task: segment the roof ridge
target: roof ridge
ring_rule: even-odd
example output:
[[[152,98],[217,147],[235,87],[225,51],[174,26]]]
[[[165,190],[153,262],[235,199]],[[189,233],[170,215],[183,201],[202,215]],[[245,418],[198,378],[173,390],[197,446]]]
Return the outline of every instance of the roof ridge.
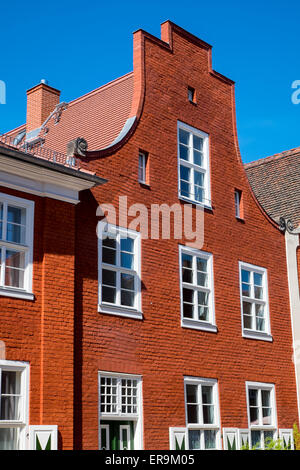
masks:
[[[283,151],[279,153],[269,156],[250,162],[243,164],[246,169],[272,162],[272,161],[289,156],[296,155],[294,154],[300,153],[300,147],[295,148]]]
[[[109,82],[75,99],[69,102],[68,101],[68,106],[76,104],[93,95],[107,88],[109,88],[116,85],[121,82],[133,76],[133,72],[130,72]]]

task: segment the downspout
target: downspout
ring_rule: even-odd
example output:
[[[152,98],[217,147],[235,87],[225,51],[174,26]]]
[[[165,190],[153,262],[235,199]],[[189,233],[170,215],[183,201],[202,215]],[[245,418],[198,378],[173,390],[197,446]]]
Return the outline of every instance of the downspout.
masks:
[[[285,233],[286,256],[287,262],[288,282],[290,303],[293,344],[293,360],[295,367],[296,387],[297,391],[298,413],[298,420],[300,424],[300,304],[299,281],[299,277],[297,259],[297,250],[299,246],[300,225],[295,230],[290,220],[286,220],[282,217],[280,220],[280,227]]]

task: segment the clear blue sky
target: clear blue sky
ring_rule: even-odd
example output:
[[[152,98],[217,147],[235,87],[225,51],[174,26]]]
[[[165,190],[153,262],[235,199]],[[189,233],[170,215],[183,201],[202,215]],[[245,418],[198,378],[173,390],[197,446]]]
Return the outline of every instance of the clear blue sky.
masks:
[[[160,24],[168,19],[213,45],[213,68],[236,82],[236,101],[239,142],[243,160],[250,161],[294,147],[300,146],[300,105],[291,104],[292,81],[300,79],[299,31],[300,5],[299,0],[206,1],[192,0],[185,2],[175,0],[157,1],[76,1],[53,0],[47,3],[34,0],[22,2],[4,0],[0,8],[1,21],[0,34],[1,54],[0,79],[6,83],[6,105],[0,105],[0,134],[25,122],[26,90],[46,78],[50,84],[62,91],[61,100],[69,101],[132,70],[132,32],[140,28],[160,37]]]

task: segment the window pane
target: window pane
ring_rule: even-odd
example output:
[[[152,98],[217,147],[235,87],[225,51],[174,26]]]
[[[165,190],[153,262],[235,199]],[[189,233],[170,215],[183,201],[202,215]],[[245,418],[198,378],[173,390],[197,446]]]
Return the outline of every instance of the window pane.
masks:
[[[209,321],[209,308],[207,307],[202,306],[198,306],[198,319],[202,321]]]
[[[144,154],[139,154],[139,162],[138,173],[138,177],[139,181],[145,182],[145,172],[146,162],[146,158]]]
[[[200,187],[196,186],[195,187],[195,193],[194,198],[196,201],[203,202],[204,200],[204,192]]]
[[[195,185],[202,187],[204,186],[204,177],[203,173],[196,171],[194,171],[194,181]]]
[[[205,292],[202,292],[198,291],[198,304],[200,305],[207,306],[209,301],[209,293]]]
[[[102,255],[102,259],[103,263],[114,265],[116,265],[116,250],[104,247],[103,246]]]
[[[264,305],[259,304],[255,304],[255,313],[257,317],[262,317],[263,319],[264,315]]]
[[[208,285],[208,277],[206,273],[197,272],[197,285],[200,286],[207,287]]]
[[[205,404],[213,404],[213,390],[211,386],[202,386],[202,403]]]
[[[11,242],[23,244],[25,243],[25,226],[18,225],[7,223],[7,229],[6,240]]]
[[[258,425],[259,423],[259,412],[257,407],[250,407],[250,424],[253,425]]]
[[[8,206],[7,211],[7,222],[9,222],[17,224],[25,224],[25,213],[26,213],[24,208],[21,208],[13,206]]]
[[[192,269],[192,260],[193,260],[192,256],[186,254],[182,254],[182,266],[187,268]]]
[[[182,272],[182,281],[186,283],[193,283],[193,271],[188,269],[183,269]]]
[[[115,287],[116,285],[116,272],[114,271],[103,269],[102,272],[102,282],[104,285],[113,286]]]
[[[20,385],[21,373],[19,372],[2,370],[1,381],[1,394],[20,394]]]
[[[252,309],[252,304],[248,302],[243,302],[243,311],[244,315],[251,315]]]
[[[207,260],[202,258],[197,257],[197,269],[198,271],[207,272]]]
[[[15,428],[0,428],[0,450],[18,450],[19,448],[19,429]]]
[[[121,255],[121,266],[128,269],[134,269],[134,258],[133,254],[129,254],[129,253],[122,252]]]
[[[191,450],[195,450],[200,449],[200,431],[198,430],[190,430],[188,431],[189,441],[189,449]]]
[[[200,152],[196,150],[194,150],[193,155],[193,163],[196,165],[202,166],[202,156],[203,156],[202,152]]]
[[[22,252],[15,251],[11,250],[6,250],[6,265],[7,267],[23,269],[25,268],[25,254]]]
[[[135,288],[134,283],[134,275],[123,273],[121,273],[121,288],[134,291]]]
[[[253,328],[252,323],[252,314],[251,316],[252,310],[252,304],[248,302],[243,302],[243,324],[244,328],[251,329]]]
[[[193,290],[184,288],[183,291],[183,301],[186,302],[193,303],[193,292],[194,294]]]
[[[184,253],[182,255],[182,267],[183,265],[182,274],[182,281],[185,282],[189,283],[193,283],[193,273],[192,269],[193,265],[193,257]]]
[[[181,181],[181,196],[185,197],[190,198],[191,196],[190,184],[186,183]]]
[[[242,284],[242,295],[245,296],[250,297],[250,285],[243,283]]]
[[[195,135],[193,135],[193,148],[197,150],[202,151],[203,149],[203,140],[202,138]]]
[[[242,282],[249,283],[250,283],[250,272],[245,270],[242,270]]]
[[[187,406],[188,418],[188,423],[197,423],[199,422],[198,405],[189,405]]]
[[[183,316],[186,318],[193,318],[193,312],[194,308],[193,305],[188,304],[184,303],[183,306]]]
[[[216,449],[216,431],[212,430],[205,430],[204,433],[205,445],[205,449]]]
[[[19,420],[21,419],[20,412],[20,402],[21,398],[17,396],[8,396],[2,395],[1,398],[1,414],[0,419],[3,420]]]
[[[256,320],[256,330],[259,331],[265,331],[265,320],[263,318],[257,317]]]
[[[116,288],[102,286],[102,300],[103,302],[116,303]]]
[[[249,389],[249,400],[250,406],[258,406],[258,390],[254,389]]]
[[[106,247],[114,249],[116,249],[116,239],[112,237],[111,238],[107,237],[108,238],[104,238],[102,242],[103,246]]]
[[[203,405],[203,423],[206,424],[213,424],[214,422],[214,406],[210,405]]]
[[[134,249],[134,241],[133,239],[128,237],[129,238],[121,238],[120,242],[121,250],[121,251],[125,251],[131,253],[133,253]]]
[[[190,180],[190,168],[187,167],[183,165],[181,165],[180,168],[180,177],[182,181],[189,182]]]
[[[189,144],[189,136],[190,136],[189,132],[186,131],[182,129],[179,129],[179,142],[184,144],[187,145]]]
[[[24,280],[25,258],[25,253],[10,250],[6,250],[6,256],[5,279],[5,285],[13,287],[22,288],[24,287]]]
[[[269,390],[261,390],[262,406],[265,407],[270,407],[271,399],[270,401],[270,396],[271,394]]]
[[[255,286],[254,289],[254,295],[256,299],[263,299],[263,291],[262,287],[259,287]]]
[[[128,306],[134,307],[134,302],[135,294],[134,292],[121,290],[121,305]]]
[[[180,144],[179,146],[180,158],[187,161],[189,160],[189,148],[187,146]]]
[[[198,386],[196,385],[187,384],[186,387],[186,397],[187,403],[198,403]]]
[[[272,412],[271,408],[264,408],[262,409],[263,421],[263,425],[271,425],[272,423],[272,415],[271,417]]]
[[[257,286],[262,286],[262,274],[256,273],[254,273],[254,284]]]
[[[251,431],[251,443],[252,447],[254,447],[258,449],[261,448],[261,431]]]
[[[272,441],[274,437],[274,432],[272,431],[265,431],[263,432],[264,436],[264,444],[267,445],[271,439]]]

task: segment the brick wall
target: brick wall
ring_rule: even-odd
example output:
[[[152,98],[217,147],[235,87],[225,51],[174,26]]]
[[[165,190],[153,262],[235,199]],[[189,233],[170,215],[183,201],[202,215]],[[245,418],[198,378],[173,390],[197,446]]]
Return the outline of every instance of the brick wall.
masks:
[[[29,424],[57,424],[59,428],[59,448],[72,449],[73,445],[73,352],[74,318],[74,250],[75,208],[70,204],[46,198],[42,198],[1,187],[0,192],[35,201],[34,222],[34,246],[33,283],[34,301],[23,300],[6,297],[0,297],[1,320],[0,325],[0,339],[6,343],[6,360],[26,361],[30,362],[30,399]]]
[[[287,279],[284,236],[271,224],[254,199],[241,163],[236,140],[233,84],[211,70],[210,48],[174,27],[172,34],[172,47],[140,31],[135,34],[134,53],[135,87],[145,77],[145,99],[142,106],[139,100],[144,93],[135,89],[133,109],[143,111],[133,137],[114,154],[91,161],[91,166],[98,174],[109,180],[107,184],[83,196],[81,205],[77,206],[76,247],[76,337],[75,360],[78,383],[75,393],[77,419],[76,448],[96,449],[98,445],[98,400],[97,377],[98,370],[141,374],[143,378],[144,449],[167,449],[169,445],[169,426],[185,426],[183,375],[219,379],[221,427],[248,427],[246,402],[245,381],[251,381],[275,383],[278,420],[279,428],[289,428],[298,420],[294,368],[292,361],[292,342]],[[180,300],[178,240],[142,240],[142,303],[144,320],[140,321],[97,313],[98,288],[96,222],[95,213],[99,203],[109,202],[117,205],[118,195],[128,195],[128,206],[136,202],[143,203],[148,207],[153,203],[177,203],[177,119],[210,134],[211,191],[213,209],[205,211],[205,240],[203,250],[213,253],[216,321],[218,328],[217,334],[180,327]],[[271,329],[274,339],[273,343],[242,338],[238,264],[239,260],[265,267],[268,271]],[[139,148],[149,152],[150,164],[150,189],[141,186],[137,180]],[[243,190],[244,222],[236,220],[234,209],[234,188]],[[188,102],[186,88],[190,85],[197,90],[197,106]],[[170,24],[163,25],[163,39],[169,42]],[[143,53],[145,57],[145,69],[143,69]]]

